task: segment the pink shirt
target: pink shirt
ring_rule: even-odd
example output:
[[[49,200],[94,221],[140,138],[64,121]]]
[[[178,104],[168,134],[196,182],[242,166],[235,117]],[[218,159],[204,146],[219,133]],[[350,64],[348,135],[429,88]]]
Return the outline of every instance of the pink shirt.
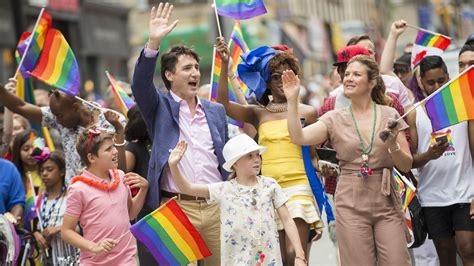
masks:
[[[123,171],[118,171],[120,176],[120,181],[119,185],[115,190],[107,191],[99,189],[80,181],[74,183],[68,187],[66,214],[73,217],[77,217],[83,230],[83,238],[97,243],[106,238],[116,239],[129,230],[130,226],[128,210],[128,198],[131,196],[129,187],[123,183],[124,175]],[[81,249],[80,256],[81,265],[138,265],[135,257],[136,251],[136,240],[130,232],[121,239],[115,247],[110,252],[104,253],[94,257],[93,253]],[[108,182],[94,175],[86,170],[84,170],[81,176],[107,184]]]
[[[194,117],[191,116],[189,105],[175,94],[171,92],[172,97],[175,101],[180,103],[179,116],[179,125],[180,133],[179,140],[187,141],[188,147],[186,152],[178,165],[181,172],[191,183],[206,184],[222,181],[221,175],[218,169],[218,160],[214,150],[214,146],[207,120],[200,100],[197,96],[197,103]],[[161,188],[166,191],[171,192],[178,193],[179,190],[175,183],[167,164],[163,171],[163,175],[161,179]]]

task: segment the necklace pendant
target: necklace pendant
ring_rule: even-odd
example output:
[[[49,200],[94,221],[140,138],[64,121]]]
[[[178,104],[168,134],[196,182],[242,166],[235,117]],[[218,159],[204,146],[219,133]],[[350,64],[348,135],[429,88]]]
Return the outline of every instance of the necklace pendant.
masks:
[[[373,170],[369,167],[368,162],[368,156],[367,154],[363,154],[362,157],[362,163],[359,172],[357,173],[357,177],[360,177],[364,179],[365,180],[371,175],[373,174]]]
[[[362,161],[365,163],[369,162],[368,161],[368,155],[364,153],[362,155]]]

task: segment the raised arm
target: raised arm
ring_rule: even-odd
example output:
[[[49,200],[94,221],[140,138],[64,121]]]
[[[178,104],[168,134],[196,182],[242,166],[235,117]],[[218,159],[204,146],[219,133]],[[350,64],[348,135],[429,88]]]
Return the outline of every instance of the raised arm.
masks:
[[[222,63],[219,81],[218,88],[217,98],[217,102],[221,103],[225,108],[227,115],[238,121],[249,123],[257,127],[258,125],[258,119],[256,119],[255,111],[252,106],[248,105],[244,105],[237,103],[229,101],[228,82],[228,74],[229,52],[228,46],[222,37],[218,37],[217,40],[216,47],[217,51],[221,57]]]
[[[176,184],[182,193],[187,194],[193,196],[209,198],[209,190],[207,185],[190,183],[181,173],[178,167],[178,164],[181,159],[186,151],[187,147],[187,143],[181,140],[177,145],[174,150],[170,151],[170,154],[168,162],[170,169],[172,175]]]
[[[328,137],[328,131],[326,126],[323,122],[319,121],[304,128],[301,127],[298,109],[298,97],[300,85],[300,79],[290,70],[284,71],[282,76],[283,88],[288,104],[288,129],[292,142],[299,145],[318,145],[326,141]]]
[[[27,103],[22,100],[14,94],[9,92],[12,88],[16,88],[17,82],[14,78],[10,78],[8,83],[4,86],[6,87],[0,85],[0,102],[7,108],[13,112],[19,114],[24,117],[30,120],[40,124],[42,120],[42,115],[41,108],[37,106]]]
[[[233,71],[234,67],[233,63],[232,58],[229,58],[229,65],[228,70],[229,78],[231,81],[231,87],[234,94],[238,103],[242,105],[248,105],[248,103],[243,92],[236,75]]]
[[[160,3],[158,8],[153,7],[151,11],[149,23],[149,40],[145,49],[141,54],[136,64],[133,77],[133,82],[131,88],[141,112],[145,118],[150,119],[156,114],[156,109],[159,104],[159,91],[154,87],[153,78],[155,72],[156,62],[161,41],[165,37],[175,28],[178,22],[177,20],[170,24],[169,23],[169,18],[171,15],[173,9],[172,5]]]
[[[390,75],[396,76],[393,71],[393,66],[395,58],[396,46],[398,38],[405,30],[407,26],[407,22],[403,20],[399,20],[392,23],[389,35],[386,42],[381,56],[380,69],[380,73]]]

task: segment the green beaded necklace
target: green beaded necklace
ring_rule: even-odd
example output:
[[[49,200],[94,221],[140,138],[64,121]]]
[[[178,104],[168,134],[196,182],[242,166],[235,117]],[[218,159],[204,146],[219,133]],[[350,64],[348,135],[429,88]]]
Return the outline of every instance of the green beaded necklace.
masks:
[[[352,103],[349,107],[349,108],[354,125],[360,141],[362,153],[362,164],[359,173],[357,173],[358,178],[359,177],[364,177],[365,180],[368,176],[373,174],[373,170],[369,168],[368,163],[368,156],[372,150],[373,146],[374,139],[375,133],[376,119],[377,115],[376,110],[376,104],[377,103],[373,102],[373,113],[374,115],[372,131],[370,142],[370,143],[366,148],[364,142],[359,129],[358,126],[357,122],[354,115],[352,107]]]

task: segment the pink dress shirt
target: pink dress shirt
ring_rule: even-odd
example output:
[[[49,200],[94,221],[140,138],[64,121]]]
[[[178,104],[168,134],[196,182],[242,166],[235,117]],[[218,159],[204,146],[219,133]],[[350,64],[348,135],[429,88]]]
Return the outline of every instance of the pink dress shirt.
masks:
[[[206,184],[223,181],[221,175],[218,169],[218,160],[215,154],[214,146],[207,120],[200,100],[197,96],[197,103],[194,117],[192,117],[189,106],[185,101],[170,91],[172,96],[175,101],[180,103],[179,112],[179,126],[180,132],[179,141],[183,140],[187,142],[188,147],[186,152],[178,165],[178,167],[182,173],[191,183]],[[161,189],[170,192],[179,193],[179,189],[176,185],[172,176],[168,165],[166,165],[161,179]]]

